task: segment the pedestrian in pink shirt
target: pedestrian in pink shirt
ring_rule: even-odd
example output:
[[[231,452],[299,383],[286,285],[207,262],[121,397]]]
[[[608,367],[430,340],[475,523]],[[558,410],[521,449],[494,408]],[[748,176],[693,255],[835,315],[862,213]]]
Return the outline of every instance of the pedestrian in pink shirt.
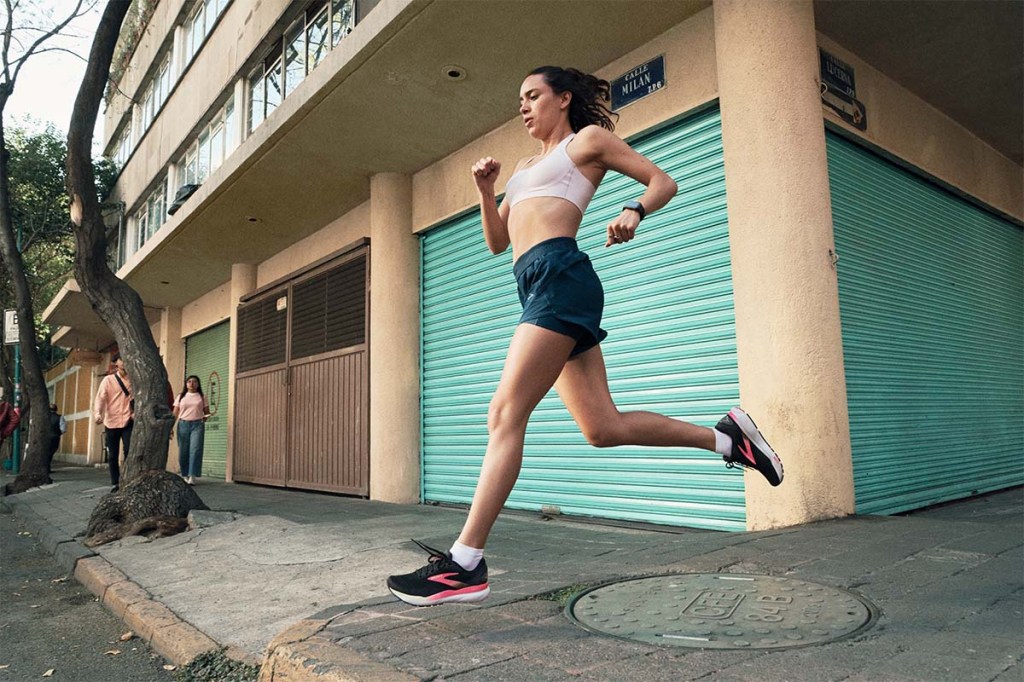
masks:
[[[186,380],[186,386],[173,402],[173,414],[178,418],[177,431],[179,450],[179,464],[180,474],[190,486],[201,476],[205,426],[205,422],[210,413],[208,403],[203,394],[199,377],[191,374]]]
[[[111,492],[115,492],[119,489],[120,469],[120,460],[119,445],[123,444],[124,456],[128,454],[133,426],[133,413],[134,403],[130,381],[119,353],[114,353],[111,359],[116,371],[105,376],[102,380],[94,402],[94,421],[105,426],[105,443],[112,487]]]

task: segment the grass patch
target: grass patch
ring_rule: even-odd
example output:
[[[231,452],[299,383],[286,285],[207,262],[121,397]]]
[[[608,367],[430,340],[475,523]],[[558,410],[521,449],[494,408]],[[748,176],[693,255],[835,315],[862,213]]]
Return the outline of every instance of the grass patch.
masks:
[[[564,607],[577,595],[595,585],[590,583],[577,583],[545,593],[536,596],[535,599],[553,601]]]
[[[259,674],[259,666],[250,665],[231,659],[225,655],[223,650],[203,652],[186,666],[178,669],[175,674],[175,682],[256,682]]]

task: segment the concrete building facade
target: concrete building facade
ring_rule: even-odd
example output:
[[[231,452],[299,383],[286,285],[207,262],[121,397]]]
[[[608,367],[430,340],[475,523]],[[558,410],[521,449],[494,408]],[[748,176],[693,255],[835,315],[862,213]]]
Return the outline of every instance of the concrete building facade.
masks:
[[[524,472],[510,506],[717,529],[767,529],[853,513],[890,513],[1022,483],[1019,462],[1024,450],[1020,429],[981,423],[995,409],[1018,426],[1024,414],[1022,386],[1022,130],[1019,4],[919,3],[728,0],[483,1],[461,0],[339,0],[321,1],[160,0],[131,55],[106,113],[106,152],[123,166],[111,201],[124,207],[110,218],[119,275],[142,294],[175,392],[188,373],[215,385],[223,463],[211,474],[234,480],[356,494],[383,501],[467,503],[486,439],[486,407],[515,318],[509,255],[484,255],[470,165],[492,155],[507,167],[536,151],[514,108],[521,78],[541,63],[574,66],[646,95],[619,108],[618,133],[669,171],[682,188],[668,208],[643,222],[636,245],[596,255],[605,213],[642,191],[610,177],[599,192],[579,234],[609,292],[607,355],[612,393],[626,409],[657,409],[710,426],[735,401],[753,414],[785,460],[787,481],[779,488],[725,471],[710,453],[587,447],[553,396],[545,399],[528,434]],[[83,351],[104,352],[114,341],[70,280],[44,315],[63,327],[55,342]]]

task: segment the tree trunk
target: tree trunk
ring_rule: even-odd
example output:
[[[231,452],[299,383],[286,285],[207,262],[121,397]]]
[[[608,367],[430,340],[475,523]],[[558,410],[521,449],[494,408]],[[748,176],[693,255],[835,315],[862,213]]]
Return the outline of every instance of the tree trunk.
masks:
[[[108,266],[106,229],[97,196],[91,156],[92,134],[110,69],[112,56],[122,22],[130,4],[126,2],[108,2],[97,28],[85,75],[74,106],[68,137],[67,182],[76,243],[75,276],[82,291],[99,317],[112,330],[132,383],[135,405],[135,424],[122,478],[127,482],[146,471],[166,469],[169,439],[173,420],[167,401],[167,374],[145,316],[142,300],[134,290],[115,275]]]
[[[23,419],[28,418],[26,455],[20,467],[18,476],[6,486],[8,494],[15,494],[36,486],[52,482],[49,476],[49,446],[50,438],[49,399],[37,349],[33,305],[22,258],[19,251],[11,218],[9,188],[9,155],[6,149],[3,125],[0,121],[0,255],[12,279],[19,323],[19,342],[21,351],[23,392],[22,401]],[[6,88],[0,88],[0,116],[4,110],[10,91]],[[19,457],[20,453],[13,453],[13,457]]]

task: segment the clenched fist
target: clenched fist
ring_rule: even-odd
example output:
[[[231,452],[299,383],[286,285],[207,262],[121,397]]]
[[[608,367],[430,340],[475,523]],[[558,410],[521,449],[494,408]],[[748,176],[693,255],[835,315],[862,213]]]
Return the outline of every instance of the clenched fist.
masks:
[[[472,174],[477,187],[482,192],[493,192],[494,186],[500,172],[501,164],[491,157],[484,157],[474,164],[472,168]]]

